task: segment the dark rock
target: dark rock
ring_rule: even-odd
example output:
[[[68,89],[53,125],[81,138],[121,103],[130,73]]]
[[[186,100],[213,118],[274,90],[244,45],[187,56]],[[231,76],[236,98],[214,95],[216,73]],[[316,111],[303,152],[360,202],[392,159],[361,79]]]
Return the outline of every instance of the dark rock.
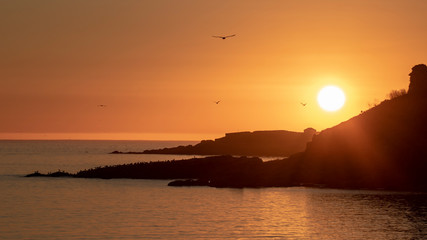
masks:
[[[64,171],[59,170],[56,172],[44,174],[40,173],[37,171],[34,172],[34,173],[26,175],[25,177],[74,177],[74,174],[69,173]]]
[[[210,182],[211,181],[206,180],[194,179],[189,179],[185,180],[175,180],[169,183],[168,182],[168,186],[209,186]]]
[[[74,177],[74,175],[70,173],[62,171],[56,171],[58,172],[50,173],[47,175],[50,177]]]
[[[306,145],[317,131],[312,128],[308,128],[302,133],[281,130],[275,131],[260,131],[248,132],[226,133],[225,137],[220,138],[213,140],[204,140],[195,145],[181,146],[170,148],[147,150],[141,153],[146,154],[172,154],[195,155],[226,155],[249,156],[278,156],[285,157],[305,150]]]
[[[123,152],[119,151],[118,152],[117,150],[112,152],[109,154],[123,154]]]
[[[35,171],[34,173],[26,175],[25,177],[40,177],[47,176],[45,174],[41,174],[39,171]]]

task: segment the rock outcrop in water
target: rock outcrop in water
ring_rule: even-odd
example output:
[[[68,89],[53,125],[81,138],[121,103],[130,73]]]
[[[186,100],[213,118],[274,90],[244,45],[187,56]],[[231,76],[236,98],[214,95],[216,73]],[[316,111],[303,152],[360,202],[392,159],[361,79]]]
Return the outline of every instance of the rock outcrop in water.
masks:
[[[67,176],[81,178],[99,178],[106,179],[121,178],[144,179],[186,179],[171,182],[169,186],[200,186],[223,187],[232,187],[236,188],[247,187],[286,186],[291,186],[295,185],[291,178],[286,176],[292,176],[291,172],[286,173],[287,169],[291,170],[292,168],[283,166],[290,163],[287,161],[276,161],[264,162],[259,158],[253,157],[214,156],[202,158],[196,158],[184,160],[153,162],[145,162],[112,166],[99,167],[92,169],[79,171],[77,174],[71,174],[67,173]],[[29,177],[39,177],[43,176],[56,177],[60,177],[56,173],[46,174],[35,173],[26,176]]]
[[[147,150],[140,152],[123,152],[115,151],[111,154],[164,154],[187,155],[225,155],[248,156],[278,156],[285,157],[305,150],[307,144],[316,132],[313,128],[308,128],[303,132],[294,132],[281,130],[273,131],[235,132],[237,133],[226,133],[225,137],[220,138],[213,140],[204,140],[195,145],[181,146],[170,148]]]
[[[26,177],[73,177],[76,175],[69,173],[68,173],[64,171],[58,170],[58,171],[50,173],[44,174],[40,173],[39,171],[35,171],[34,173],[26,175]]]

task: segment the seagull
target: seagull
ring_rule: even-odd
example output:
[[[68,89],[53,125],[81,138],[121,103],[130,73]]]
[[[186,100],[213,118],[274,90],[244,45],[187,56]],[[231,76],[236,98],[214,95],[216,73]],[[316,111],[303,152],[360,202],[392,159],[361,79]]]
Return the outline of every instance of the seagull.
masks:
[[[214,101],[215,104],[219,104],[220,101]]]
[[[100,104],[101,105],[96,105],[99,107],[106,107],[106,105]]]
[[[233,35],[221,36],[213,36],[211,37],[220,38],[224,40],[227,38],[228,38],[236,36],[234,33]]]
[[[301,103],[303,102],[299,103],[304,107],[308,104],[306,103]]]

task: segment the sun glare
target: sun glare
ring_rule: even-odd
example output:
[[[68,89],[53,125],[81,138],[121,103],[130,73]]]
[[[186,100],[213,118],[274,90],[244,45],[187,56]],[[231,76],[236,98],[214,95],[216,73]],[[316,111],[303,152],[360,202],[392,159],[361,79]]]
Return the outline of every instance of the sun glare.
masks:
[[[338,87],[334,86],[326,86],[321,89],[318,94],[317,99],[319,105],[323,110],[333,112],[331,111],[336,111],[342,108],[346,100],[344,92]]]

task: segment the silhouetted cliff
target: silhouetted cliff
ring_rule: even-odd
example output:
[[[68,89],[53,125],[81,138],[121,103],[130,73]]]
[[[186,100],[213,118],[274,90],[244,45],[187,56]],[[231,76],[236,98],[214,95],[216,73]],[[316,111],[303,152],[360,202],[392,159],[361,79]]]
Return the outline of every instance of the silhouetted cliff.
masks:
[[[261,131],[247,132],[227,133],[224,137],[213,140],[204,140],[195,145],[181,146],[177,147],[143,151],[142,154],[172,154],[195,155],[227,155],[250,156],[289,156],[298,152],[304,151],[307,143],[311,140],[316,131],[312,128],[308,128],[304,132],[278,131]],[[112,152],[115,153],[122,153],[120,152]]]
[[[333,187],[354,187],[400,189],[427,189],[427,178],[425,174],[427,167],[427,103],[425,95],[427,91],[427,67],[423,65],[416,65],[411,74],[411,83],[408,94],[383,102],[379,105],[353,118],[334,127],[323,131],[315,136],[300,159],[300,181],[307,183],[322,184]]]

